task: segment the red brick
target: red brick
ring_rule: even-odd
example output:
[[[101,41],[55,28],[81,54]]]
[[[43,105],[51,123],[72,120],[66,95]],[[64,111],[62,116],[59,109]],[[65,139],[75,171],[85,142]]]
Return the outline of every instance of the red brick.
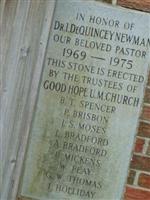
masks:
[[[150,121],[150,106],[144,106],[143,109],[141,116],[141,119]]]
[[[149,103],[150,105],[150,88],[146,88],[144,100],[145,103]]]
[[[144,122],[140,122],[139,128],[138,131],[138,135],[143,137],[147,137],[150,138],[150,124]]]
[[[134,155],[133,156],[130,164],[130,168],[144,171],[150,172],[150,158],[149,157],[145,157]]]
[[[145,140],[140,138],[137,138],[136,141],[134,151],[137,153],[142,153],[143,147],[145,143]]]
[[[146,191],[138,189],[127,187],[126,188],[125,195],[124,196],[124,200],[150,200],[150,192],[148,191]]]
[[[122,6],[125,7],[131,8],[144,11],[150,12],[150,0],[117,0],[117,4]]]
[[[133,185],[134,180],[136,173],[136,171],[132,170],[130,170],[128,175],[127,182],[128,184]]]
[[[150,189],[150,175],[142,173],[141,173],[139,177],[138,184],[139,186]]]

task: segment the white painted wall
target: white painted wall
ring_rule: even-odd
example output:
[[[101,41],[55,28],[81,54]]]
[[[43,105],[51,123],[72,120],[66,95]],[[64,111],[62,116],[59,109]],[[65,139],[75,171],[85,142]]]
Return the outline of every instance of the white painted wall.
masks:
[[[3,176],[0,188],[1,188],[1,200],[11,200],[15,199],[20,172],[24,155],[31,121],[37,93],[38,86],[42,69],[43,63],[50,27],[55,1],[56,0],[11,0],[13,1],[6,0],[2,0],[0,10],[1,8],[1,49],[0,53],[1,61],[1,80],[2,84],[1,91],[1,125],[0,123],[1,131],[1,160],[0,171]]]

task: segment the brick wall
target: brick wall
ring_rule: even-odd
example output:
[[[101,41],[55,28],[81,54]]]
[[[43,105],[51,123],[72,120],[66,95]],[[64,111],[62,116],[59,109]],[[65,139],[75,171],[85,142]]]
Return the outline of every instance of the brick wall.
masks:
[[[144,101],[143,110],[140,118],[140,122],[137,135],[136,138],[133,155],[130,163],[130,167],[128,175],[126,187],[125,189],[124,200],[150,200],[150,73],[149,75],[148,81],[146,89]],[[150,0],[118,0],[117,3],[121,6],[128,7],[128,8],[140,10],[146,12],[150,12]]]
[[[126,200],[150,200],[150,73],[149,75],[149,79],[145,94],[143,110],[140,118],[140,122],[138,130],[138,133],[136,137],[136,141],[135,143],[134,150],[130,165],[129,173],[128,175],[126,188],[124,198]]]

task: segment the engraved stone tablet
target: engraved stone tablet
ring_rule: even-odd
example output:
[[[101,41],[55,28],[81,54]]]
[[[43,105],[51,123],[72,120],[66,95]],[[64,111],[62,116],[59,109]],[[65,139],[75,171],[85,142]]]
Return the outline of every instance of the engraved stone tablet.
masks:
[[[76,1],[62,0],[58,0],[56,6],[47,49],[43,71],[41,78],[39,93],[31,130],[20,188],[19,195],[33,199],[42,200],[92,200],[117,200],[121,198],[126,178],[139,116],[143,97],[144,89],[147,77],[150,40],[150,19],[148,14],[141,13],[119,8],[114,8],[100,3],[81,0]]]

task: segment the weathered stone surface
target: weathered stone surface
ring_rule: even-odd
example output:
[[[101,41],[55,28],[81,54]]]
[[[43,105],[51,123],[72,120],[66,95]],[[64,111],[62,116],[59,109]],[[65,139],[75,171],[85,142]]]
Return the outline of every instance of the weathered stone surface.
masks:
[[[65,199],[69,200],[98,199],[120,199],[127,174],[128,167],[139,115],[143,97],[143,93],[148,70],[149,42],[149,22],[149,18],[148,14],[139,13],[122,9],[113,8],[102,4],[91,2],[82,1],[74,2],[66,0],[59,0],[57,3],[47,49],[44,66],[35,113],[31,129],[21,188],[20,189],[20,195],[34,199],[47,200]]]

